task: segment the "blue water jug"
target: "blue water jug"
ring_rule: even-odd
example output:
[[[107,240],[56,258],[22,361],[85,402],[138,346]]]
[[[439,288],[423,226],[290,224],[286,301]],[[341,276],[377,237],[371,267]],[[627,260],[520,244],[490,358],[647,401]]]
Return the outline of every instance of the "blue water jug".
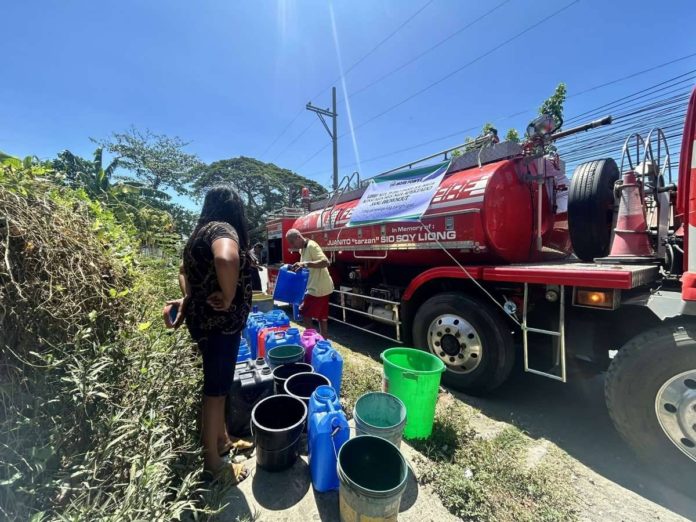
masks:
[[[265,338],[265,353],[267,354],[274,347],[286,345],[300,345],[301,339],[301,335],[298,328],[290,328],[286,330],[268,332]]]
[[[290,323],[289,317],[287,315],[284,311],[275,309],[264,314],[264,319],[268,326],[275,327],[288,326]]]
[[[283,265],[279,270],[274,290],[273,299],[292,304],[299,304],[303,301],[309,277],[309,271],[303,268],[295,272],[291,271],[289,265]]]
[[[340,396],[340,391],[342,378],[343,360],[339,353],[334,349],[329,341],[324,340],[317,343],[312,352],[311,364],[314,368],[316,373],[326,376],[330,381],[338,396]]]
[[[251,313],[249,316],[245,330],[245,335],[251,354],[251,358],[255,360],[258,356],[258,344],[257,340],[259,331],[266,326],[266,318],[264,313]]]
[[[238,363],[252,359],[251,351],[246,339],[242,337],[241,339],[236,362]]]
[[[329,386],[319,386],[311,396],[309,406],[308,437],[308,453],[310,470],[313,486],[319,493],[339,489],[339,480],[337,472],[337,454],[343,444],[349,440],[349,425],[334,389]]]

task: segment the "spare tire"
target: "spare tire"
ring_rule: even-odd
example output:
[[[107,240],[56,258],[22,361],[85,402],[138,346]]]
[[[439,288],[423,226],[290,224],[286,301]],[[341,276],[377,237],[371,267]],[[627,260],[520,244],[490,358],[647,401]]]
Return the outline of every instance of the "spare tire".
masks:
[[[609,158],[599,160],[595,160],[581,164],[576,168],[571,179],[568,203],[568,224],[571,241],[575,255],[583,261],[590,262],[599,257],[608,256],[610,247],[615,199],[614,194],[614,186],[619,177],[619,170],[615,161]]]

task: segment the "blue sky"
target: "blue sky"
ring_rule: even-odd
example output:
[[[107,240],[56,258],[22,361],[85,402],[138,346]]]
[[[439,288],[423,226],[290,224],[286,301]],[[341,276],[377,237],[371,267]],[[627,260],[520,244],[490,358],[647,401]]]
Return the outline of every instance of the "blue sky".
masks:
[[[696,52],[693,24],[696,20],[696,2],[681,0],[660,4],[639,0],[490,1],[446,0],[256,0],[60,1],[19,0],[4,2],[0,49],[3,59],[0,89],[0,151],[49,159],[65,148],[88,157],[94,148],[88,137],[102,138],[132,126],[181,137],[191,143],[188,149],[207,162],[242,155],[273,162],[328,185],[331,173],[331,146],[307,160],[328,142],[328,136],[314,114],[304,111],[269,150],[269,146],[308,101],[328,108],[332,83],[339,87],[339,163],[342,175],[355,170],[358,156],[363,177],[462,142],[466,133],[374,160],[370,159],[492,121],[503,131],[512,126],[522,130],[540,102],[563,80],[570,94]],[[571,116],[696,67],[696,56],[662,69],[568,100],[565,113]],[[567,5],[567,9],[520,37],[380,117],[372,118]],[[505,5],[431,52],[365,91],[351,95],[501,3]],[[422,11],[344,77],[356,134],[351,135],[340,68],[348,68],[422,7]],[[526,109],[533,111],[507,120],[502,117]]]

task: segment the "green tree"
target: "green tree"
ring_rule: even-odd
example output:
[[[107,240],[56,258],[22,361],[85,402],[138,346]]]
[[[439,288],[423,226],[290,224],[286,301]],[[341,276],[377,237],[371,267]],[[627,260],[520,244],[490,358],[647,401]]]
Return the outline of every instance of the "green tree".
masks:
[[[257,238],[261,237],[265,219],[268,213],[283,207],[299,206],[301,197],[301,190],[304,186],[309,189],[312,196],[319,196],[326,193],[326,189],[317,182],[303,177],[287,169],[283,169],[271,163],[265,163],[256,159],[242,156],[235,158],[217,161],[196,170],[195,179],[192,184],[192,192],[197,198],[202,198],[207,190],[218,184],[230,184],[237,190],[244,201],[252,237]]]
[[[91,197],[102,198],[108,194],[111,188],[111,179],[115,170],[118,166],[118,159],[114,159],[105,169],[103,165],[103,149],[100,147],[95,150],[92,162],[74,154],[68,150],[62,151],[55,160],[52,161],[52,167],[58,172],[64,175],[66,182],[74,188],[84,188]]]
[[[540,115],[547,114],[552,115],[559,128],[562,124],[563,120],[564,103],[566,99],[567,91],[566,85],[563,83],[559,83],[552,95],[543,102],[538,111]]]
[[[519,135],[517,130],[513,128],[512,128],[510,129],[509,129],[505,137],[505,141],[510,141],[515,143],[519,143],[520,140]]]
[[[74,188],[83,189],[89,197],[105,204],[123,224],[132,226],[138,231],[141,242],[149,246],[156,244],[159,236],[178,232],[185,235],[187,227],[184,223],[177,223],[171,211],[178,210],[178,206],[170,202],[171,197],[164,192],[145,185],[139,181],[128,179],[113,182],[114,173],[121,163],[119,158],[113,159],[105,169],[103,163],[103,149],[100,147],[95,150],[93,160],[89,161],[65,149],[50,165]]]
[[[190,182],[193,171],[203,165],[196,155],[185,152],[184,148],[189,144],[178,137],[170,137],[165,135],[152,133],[148,130],[142,131],[132,128],[122,133],[115,133],[108,139],[97,142],[117,158],[120,166],[132,173],[134,177],[150,188],[156,190],[171,189],[184,195],[188,192],[186,186]]]

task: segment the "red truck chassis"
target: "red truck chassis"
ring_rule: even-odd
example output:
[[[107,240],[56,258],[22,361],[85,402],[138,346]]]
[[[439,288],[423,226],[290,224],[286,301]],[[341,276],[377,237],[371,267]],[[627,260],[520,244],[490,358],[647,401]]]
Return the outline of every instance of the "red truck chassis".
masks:
[[[365,187],[352,188],[348,177],[337,191],[306,209],[284,209],[267,220],[270,287],[281,264],[297,261],[297,254],[290,251],[284,237],[289,228],[297,228],[319,243],[332,261],[331,272],[337,287],[331,306],[336,321],[432,352],[446,363],[445,385],[470,393],[484,393],[504,383],[517,363],[527,371],[564,382],[569,378],[606,372],[607,407],[618,432],[660,472],[683,489],[696,491],[691,478],[696,472],[696,320],[696,239],[696,172],[696,89],[692,92],[684,126],[677,183],[671,184],[669,157],[661,130],[655,130],[645,139],[634,135],[627,139],[620,168],[610,158],[579,165],[567,187],[562,162],[548,155],[532,153],[534,132],[522,149],[499,143],[456,160],[420,223],[390,223],[350,228],[345,226]],[[630,194],[639,194],[646,230],[622,230],[622,206],[629,205]],[[619,235],[631,245],[649,244],[649,251],[616,253]],[[553,133],[552,138],[561,138],[576,130]],[[419,161],[451,153],[452,148]],[[606,121],[586,125],[585,131]]]

